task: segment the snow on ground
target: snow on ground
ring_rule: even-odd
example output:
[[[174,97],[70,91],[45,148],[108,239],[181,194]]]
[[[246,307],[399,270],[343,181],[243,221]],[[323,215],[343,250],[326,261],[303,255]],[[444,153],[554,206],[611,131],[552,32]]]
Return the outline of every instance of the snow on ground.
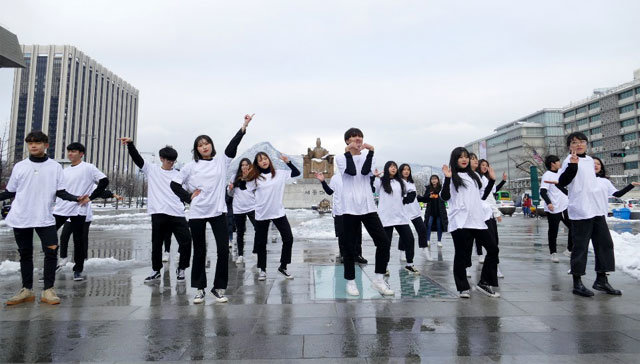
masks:
[[[329,215],[327,215],[319,218],[318,217],[306,220],[297,225],[292,228],[294,239],[321,239],[323,240],[336,239],[333,218]]]
[[[112,257],[107,258],[91,258],[85,261],[84,266],[85,271],[89,270],[93,271],[118,269],[125,268],[132,268],[141,267],[147,265],[147,263],[136,260],[118,260]],[[71,271],[74,265],[75,264],[69,261],[66,265],[61,268],[61,271]]]
[[[151,230],[151,224],[149,220],[149,223],[137,224],[92,224],[90,227],[90,231],[99,231],[116,230],[120,231],[127,230]]]
[[[633,234],[626,232],[621,234],[611,231],[611,235],[614,243],[615,259],[617,268],[639,280],[640,278],[640,234],[633,235]]]
[[[6,260],[0,263],[0,276],[12,275],[20,271],[20,264],[21,263],[12,261]]]

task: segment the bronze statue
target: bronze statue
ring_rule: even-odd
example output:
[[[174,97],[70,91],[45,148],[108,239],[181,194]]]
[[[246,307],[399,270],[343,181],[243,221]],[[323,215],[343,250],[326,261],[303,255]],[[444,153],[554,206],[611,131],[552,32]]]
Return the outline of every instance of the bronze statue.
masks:
[[[334,155],[329,154],[329,151],[321,146],[321,139],[317,137],[316,143],[316,147],[312,149],[308,148],[307,154],[303,156],[304,162],[304,178],[315,178],[314,174],[318,172],[322,173],[329,177],[333,176],[333,171]]]

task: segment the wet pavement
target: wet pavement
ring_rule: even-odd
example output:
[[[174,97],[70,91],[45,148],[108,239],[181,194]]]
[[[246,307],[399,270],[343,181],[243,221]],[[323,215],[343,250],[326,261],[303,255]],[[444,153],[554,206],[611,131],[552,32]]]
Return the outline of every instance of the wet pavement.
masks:
[[[258,282],[254,256],[250,254],[253,231],[249,228],[245,265],[230,264],[227,304],[216,304],[209,293],[205,305],[193,305],[188,271],[186,284],[175,283],[175,252],[165,267],[161,281],[151,286],[142,283],[149,270],[149,218],[139,211],[110,212],[100,210],[91,231],[90,260],[85,266],[86,281],[74,283],[70,265],[57,274],[56,289],[63,302],[58,306],[32,303],[0,308],[0,362],[126,362],[208,360],[218,362],[229,360],[282,363],[317,362],[378,363],[428,361],[466,363],[637,363],[640,356],[640,281],[618,271],[610,276],[611,283],[625,292],[620,298],[597,293],[593,298],[575,297],[571,292],[571,277],[567,275],[568,258],[561,255],[559,264],[550,262],[546,243],[547,221],[508,216],[500,225],[501,270],[506,277],[500,280],[501,299],[491,299],[473,291],[471,300],[456,299],[452,273],[453,247],[446,233],[442,248],[432,248],[433,262],[418,255],[415,262],[422,275],[410,276],[401,268],[395,235],[388,280],[397,295],[385,299],[370,288],[374,266],[368,265],[356,271],[361,298],[345,298],[341,266],[334,264],[338,245],[332,236],[332,217],[318,215],[311,211],[288,211],[296,240],[290,270],[296,279],[287,281],[276,273],[281,241],[268,244],[268,280]],[[4,301],[20,288],[19,273],[0,270],[0,300]],[[0,225],[0,261],[19,260],[10,230]],[[639,223],[614,223],[615,229],[637,233]],[[364,239],[364,256],[373,263],[374,249],[371,240]],[[585,283],[590,286],[595,276],[591,254]],[[474,256],[471,283],[478,279],[480,266]],[[211,268],[208,275],[212,280],[216,250],[210,249]],[[567,234],[561,230],[558,250],[564,250]],[[42,265],[41,253],[36,254],[36,268]],[[35,283],[36,295],[40,294],[41,284]]]

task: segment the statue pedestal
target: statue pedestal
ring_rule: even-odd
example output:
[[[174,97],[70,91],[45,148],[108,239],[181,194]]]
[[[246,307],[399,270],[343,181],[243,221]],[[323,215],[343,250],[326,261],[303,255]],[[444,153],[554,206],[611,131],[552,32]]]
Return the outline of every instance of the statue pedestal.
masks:
[[[327,195],[324,191],[321,184],[317,179],[301,178],[296,181],[296,183],[286,185],[284,195],[283,201],[285,208],[293,208],[291,209],[299,208],[310,209],[314,206],[317,206],[323,199],[332,200],[330,195]]]

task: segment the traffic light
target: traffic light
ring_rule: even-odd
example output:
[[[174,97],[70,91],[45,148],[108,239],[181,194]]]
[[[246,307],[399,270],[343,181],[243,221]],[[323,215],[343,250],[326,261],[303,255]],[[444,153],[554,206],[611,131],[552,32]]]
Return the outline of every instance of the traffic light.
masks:
[[[614,152],[610,154],[612,158],[613,157],[622,157],[622,158],[626,156],[626,153],[624,152]]]

